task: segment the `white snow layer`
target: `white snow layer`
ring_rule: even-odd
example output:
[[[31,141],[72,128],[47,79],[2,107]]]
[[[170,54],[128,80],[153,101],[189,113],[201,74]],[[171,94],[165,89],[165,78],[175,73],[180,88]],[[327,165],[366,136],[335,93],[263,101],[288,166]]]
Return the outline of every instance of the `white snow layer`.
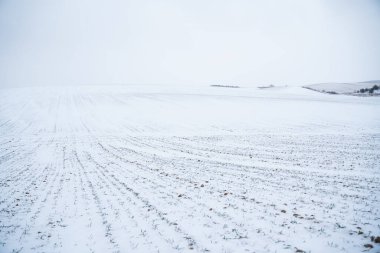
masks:
[[[379,252],[380,245],[371,241],[371,236],[380,236],[380,98],[371,97],[332,96],[296,87],[284,87],[267,89],[245,88],[146,86],[100,86],[53,88],[18,88],[0,90],[0,252],[197,252],[360,252],[364,250]]]
[[[333,92],[339,94],[353,94],[357,93],[361,89],[367,89],[371,88],[375,85],[376,85],[380,86],[380,80],[378,81],[369,81],[365,82],[349,83],[323,83],[308,85],[304,87],[317,91],[322,92]],[[379,93],[376,90],[375,93]]]

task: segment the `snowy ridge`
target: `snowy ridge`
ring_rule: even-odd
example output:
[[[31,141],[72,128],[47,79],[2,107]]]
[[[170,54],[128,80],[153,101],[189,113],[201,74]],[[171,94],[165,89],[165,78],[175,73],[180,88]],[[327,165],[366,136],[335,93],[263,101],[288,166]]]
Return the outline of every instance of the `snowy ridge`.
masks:
[[[361,89],[369,89],[373,87],[375,85],[380,86],[380,80],[374,80],[372,81],[361,82],[353,83],[327,83],[315,84],[304,86],[304,88],[305,88],[325,93],[336,94],[360,95],[363,95],[357,92]],[[373,94],[376,95],[378,94]]]

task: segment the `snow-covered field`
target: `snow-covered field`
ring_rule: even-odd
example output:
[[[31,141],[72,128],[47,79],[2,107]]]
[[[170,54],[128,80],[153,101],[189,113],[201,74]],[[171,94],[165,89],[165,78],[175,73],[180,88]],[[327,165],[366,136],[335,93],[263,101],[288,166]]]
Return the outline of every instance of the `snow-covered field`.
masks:
[[[380,85],[380,80],[373,80],[375,81],[370,81],[351,83],[323,83],[307,85],[304,87],[306,88],[317,91],[327,93],[345,94],[354,95],[364,95],[357,92],[361,89],[369,89],[373,87],[375,85]],[[376,90],[373,95],[377,95],[379,94],[378,90]],[[368,91],[367,94],[365,95],[368,95]]]
[[[370,236],[380,236],[380,99],[375,97],[332,96],[297,87],[284,87],[267,89],[245,88],[146,86],[92,86],[57,88],[16,88],[0,90],[0,252],[197,252],[343,252],[380,251],[380,244],[372,242]],[[373,248],[365,248],[365,244],[371,244]]]

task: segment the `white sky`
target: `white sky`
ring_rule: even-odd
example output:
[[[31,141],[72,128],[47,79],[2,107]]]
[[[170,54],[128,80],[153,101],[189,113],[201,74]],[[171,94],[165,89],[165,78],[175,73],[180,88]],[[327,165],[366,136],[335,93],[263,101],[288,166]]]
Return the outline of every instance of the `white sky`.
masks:
[[[227,84],[253,85],[273,83],[278,84],[297,84],[336,81],[359,81],[380,79],[380,0],[374,0],[281,0],[276,1],[232,0],[69,0],[0,0],[0,86],[145,83],[194,84]]]

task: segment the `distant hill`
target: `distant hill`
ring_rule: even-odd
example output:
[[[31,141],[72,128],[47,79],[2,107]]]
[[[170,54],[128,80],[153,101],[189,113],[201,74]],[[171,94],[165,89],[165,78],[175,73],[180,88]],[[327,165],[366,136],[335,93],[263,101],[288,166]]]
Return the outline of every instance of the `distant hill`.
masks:
[[[380,82],[380,80],[370,80],[372,81],[368,81],[360,82],[361,83],[372,83],[379,84]]]
[[[303,88],[304,88],[324,93],[335,94],[358,95],[358,96],[369,95],[380,95],[379,91],[380,84],[380,80],[372,80],[370,81],[359,82],[353,83],[326,83],[314,84],[303,86]]]

